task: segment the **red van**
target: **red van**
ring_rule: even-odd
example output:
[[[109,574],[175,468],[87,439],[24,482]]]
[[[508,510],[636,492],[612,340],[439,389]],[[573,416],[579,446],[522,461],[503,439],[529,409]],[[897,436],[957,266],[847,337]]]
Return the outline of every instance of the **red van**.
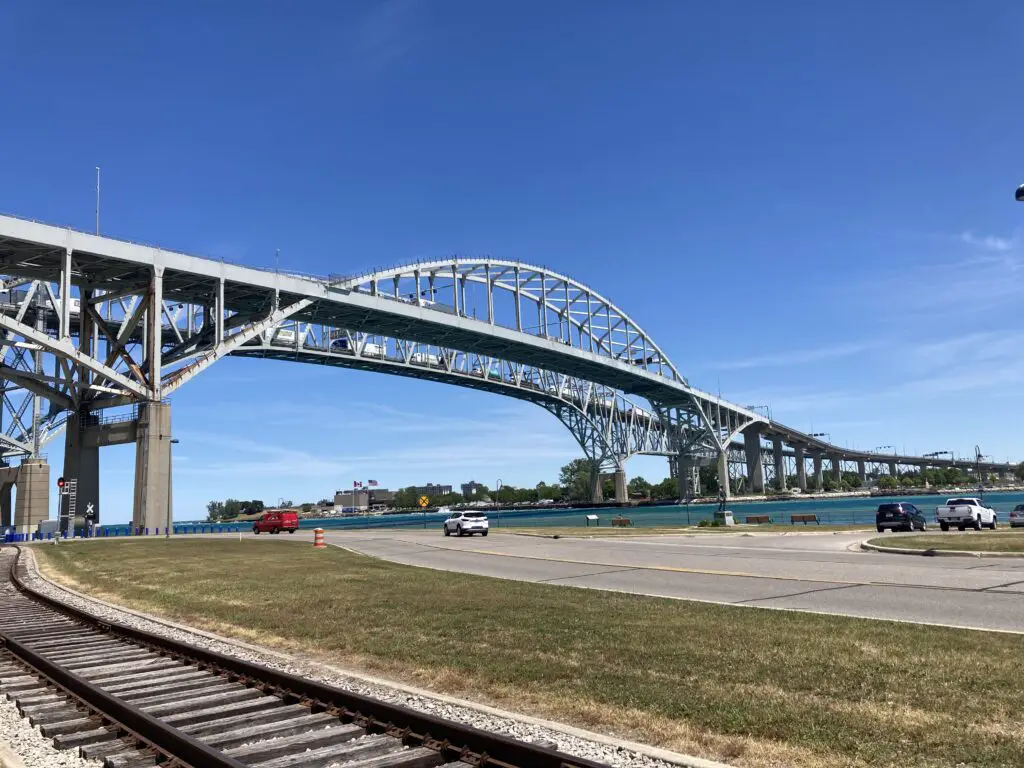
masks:
[[[290,511],[270,511],[264,513],[261,518],[254,523],[253,528],[253,533],[257,535],[262,532],[268,532],[274,534],[286,531],[292,534],[298,529],[299,525],[297,513]]]

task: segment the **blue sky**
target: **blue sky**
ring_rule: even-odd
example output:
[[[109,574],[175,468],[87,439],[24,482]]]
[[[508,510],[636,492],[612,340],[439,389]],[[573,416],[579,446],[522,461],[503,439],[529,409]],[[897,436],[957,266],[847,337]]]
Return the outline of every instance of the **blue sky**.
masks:
[[[88,229],[93,225],[93,167],[103,167],[103,230],[107,234],[261,266],[271,265],[279,247],[283,269],[327,274],[450,254],[487,254],[549,265],[611,297],[651,334],[693,383],[744,404],[769,404],[774,418],[860,448],[891,444],[908,451],[948,450],[1020,458],[1024,269],[1024,207],[1011,199],[1024,174],[1024,77],[1019,66],[1024,7],[1018,2],[780,3],[570,0],[557,3],[400,0],[331,2],[300,2],[142,3],[6,2],[0,8],[0,211]],[[195,517],[208,499],[228,496],[316,500],[360,478],[393,487],[430,481],[549,482],[578,451],[568,432],[542,410],[498,396],[378,375],[261,361],[227,360],[179,391],[174,398],[176,516]],[[130,517],[133,448],[104,449],[102,511],[107,522]],[[668,473],[664,460],[634,459],[629,470],[657,480]],[[56,467],[62,462],[60,438],[45,449]]]

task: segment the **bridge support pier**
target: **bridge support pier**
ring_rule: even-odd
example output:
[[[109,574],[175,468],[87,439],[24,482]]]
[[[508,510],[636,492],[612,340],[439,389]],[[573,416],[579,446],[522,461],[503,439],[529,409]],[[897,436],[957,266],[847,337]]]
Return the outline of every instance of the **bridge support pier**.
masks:
[[[68,415],[65,433],[65,450],[63,476],[67,479],[73,478],[77,480],[76,517],[85,515],[91,504],[94,515],[92,519],[94,523],[99,523],[99,446],[94,442],[90,445],[86,439],[86,426],[83,422],[82,414],[74,412]],[[69,496],[60,498],[62,517],[68,513],[65,507],[69,502]]]
[[[731,489],[729,473],[728,458],[728,450],[724,449],[719,452],[718,461],[718,466],[720,497],[724,497],[727,500],[731,498]]]
[[[37,458],[23,459],[17,471],[17,493],[14,518],[14,527],[18,533],[29,533],[37,529],[38,523],[49,518],[50,469],[46,460]]]
[[[590,499],[592,503],[603,503],[603,483],[600,471],[600,466],[595,462],[591,468],[590,479]]]
[[[858,475],[863,486],[867,484],[867,479],[866,462],[861,458],[858,462]]]
[[[783,451],[783,441],[779,438],[773,439],[773,457],[776,485],[778,491],[786,491],[786,480],[785,465]]]
[[[805,451],[803,445],[795,445],[794,449],[796,468],[797,483],[798,487],[802,492],[806,492],[807,488],[806,463]]]
[[[832,457],[831,458],[831,463],[833,474],[833,479],[837,486],[837,489],[841,489],[842,481],[842,465],[841,458],[837,455]]]
[[[751,493],[764,493],[764,473],[760,441],[760,431],[758,425],[752,425],[743,431],[744,437],[744,446],[746,458],[747,474]]]
[[[679,470],[678,479],[678,488],[679,498],[684,501],[700,496],[701,492],[698,466],[693,457],[689,455],[679,454],[677,465]]]
[[[893,461],[888,462],[889,475],[894,478],[897,477],[897,462]]]
[[[171,475],[171,407],[169,403],[149,402],[140,407],[137,432],[133,524],[136,528],[166,530],[173,520],[170,489]]]
[[[12,525],[12,490],[14,486],[14,482],[4,482],[0,487],[0,527],[6,529]]]
[[[822,465],[822,454],[817,451],[812,452],[814,479],[815,479],[816,489],[819,492],[824,489]]]
[[[628,500],[627,479],[625,470],[621,467],[615,469],[614,476],[615,503],[626,503]]]

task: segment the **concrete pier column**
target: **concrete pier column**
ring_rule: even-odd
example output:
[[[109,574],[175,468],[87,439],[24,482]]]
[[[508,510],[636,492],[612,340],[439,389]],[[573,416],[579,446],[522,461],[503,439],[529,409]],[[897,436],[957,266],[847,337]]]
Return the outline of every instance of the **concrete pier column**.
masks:
[[[628,501],[628,497],[626,473],[623,468],[616,468],[614,475],[614,481],[615,499],[616,503],[624,503]]]
[[[14,519],[14,527],[18,533],[29,533],[37,529],[38,523],[49,518],[50,469],[48,463],[43,459],[32,458],[23,460],[20,466],[16,483],[17,491]]]
[[[858,475],[862,484],[863,485],[867,483],[867,477],[866,462],[861,458],[858,462]]]
[[[833,474],[833,478],[838,488],[841,487],[842,481],[842,464],[840,456],[834,456],[830,458]]]
[[[591,469],[590,478],[590,499],[592,503],[600,503],[604,501],[603,492],[603,483],[599,465],[594,463]]]
[[[720,451],[718,458],[719,483],[720,491],[720,495],[724,495],[725,499],[731,499],[731,490],[729,474],[728,457],[728,449]]]
[[[927,465],[923,464],[919,466],[919,472],[921,476],[922,486],[927,489],[929,486],[926,473]]]
[[[85,433],[82,414],[72,413],[68,416],[65,433],[65,451],[63,473],[64,479],[77,479],[76,516],[85,516],[91,507],[94,514],[93,523],[100,524],[99,509],[99,446],[94,444],[90,447],[85,444]],[[61,505],[69,504],[69,497],[65,496],[61,498]],[[67,514],[62,505],[61,514]]]
[[[760,425],[752,425],[743,431],[744,437],[744,446],[746,457],[747,475],[749,488],[752,493],[764,493],[764,477],[760,439]]]
[[[824,487],[823,481],[822,462],[822,453],[817,451],[812,451],[811,453],[813,461],[813,470],[817,491],[822,491]]]
[[[678,475],[677,477],[679,498],[684,501],[697,495],[691,486],[693,475],[693,468],[694,464],[692,459],[689,455],[679,454],[677,461]]]
[[[133,524],[136,528],[167,530],[173,520],[170,489],[171,421],[171,407],[168,403],[150,402],[140,407],[136,447],[135,482]]]
[[[13,483],[8,482],[0,486],[0,527],[6,529],[12,525],[12,495]]]
[[[890,476],[897,477],[897,465],[895,461],[890,461],[888,464]]]
[[[783,441],[779,438],[773,439],[773,458],[776,481],[777,489],[783,492],[786,488],[786,482],[785,465],[783,453]]]
[[[795,445],[794,448],[796,467],[797,483],[800,491],[807,491],[806,462],[805,452],[803,445]]]

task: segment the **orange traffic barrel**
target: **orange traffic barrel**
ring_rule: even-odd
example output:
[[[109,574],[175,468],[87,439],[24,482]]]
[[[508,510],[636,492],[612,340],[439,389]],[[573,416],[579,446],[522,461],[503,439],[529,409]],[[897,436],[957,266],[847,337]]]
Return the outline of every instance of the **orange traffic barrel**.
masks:
[[[314,531],[314,548],[325,548],[324,535],[324,529],[320,528],[316,528]]]

